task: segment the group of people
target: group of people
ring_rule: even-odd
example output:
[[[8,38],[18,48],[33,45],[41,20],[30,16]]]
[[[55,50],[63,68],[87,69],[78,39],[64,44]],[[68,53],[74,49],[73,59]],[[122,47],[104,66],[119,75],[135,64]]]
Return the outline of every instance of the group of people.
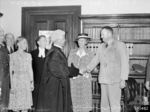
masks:
[[[0,37],[0,73],[1,97],[1,106],[0,108],[2,112],[4,112],[8,110],[19,111],[19,110],[26,111],[31,108],[32,104],[32,92],[34,88],[33,79],[32,62],[32,58],[30,54],[28,52],[27,54],[28,48],[28,47],[26,38],[19,36],[15,43],[14,35],[10,33],[6,34],[5,37],[3,36]],[[15,46],[16,43],[16,48]]]
[[[69,54],[68,59],[65,55],[62,50],[65,45],[66,38],[65,37],[65,32],[61,30],[54,30],[51,36],[51,40],[53,44],[49,50],[46,49],[46,38],[44,35],[40,35],[36,40],[37,48],[29,53],[28,52],[28,44],[26,38],[22,36],[18,37],[14,42],[14,36],[10,33],[4,36],[0,36],[0,79],[1,111],[13,110],[14,111],[27,111],[32,108],[36,112],[88,112],[92,111],[92,79],[91,72],[100,62],[100,67],[98,81],[101,85],[101,107],[100,105],[101,112],[120,112],[121,89],[125,87],[125,81],[128,80],[129,70],[129,58],[127,53],[125,44],[117,40],[113,37],[113,30],[110,26],[106,26],[101,29],[101,36],[103,43],[99,45],[99,47],[95,54],[87,49],[86,46],[90,40],[87,34],[79,34],[75,41],[79,47],[71,50]],[[149,87],[149,81],[145,84]],[[16,47],[13,46],[15,42]]]
[[[0,40],[0,93],[1,103],[0,107],[0,111],[4,112],[9,110],[16,111],[23,111],[25,112],[31,109],[34,111],[46,112],[44,111],[53,112],[62,112],[72,111],[72,103],[70,89],[70,82],[69,78],[75,76],[82,75],[78,68],[76,68],[73,63],[69,68],[68,64],[67,59],[65,55],[62,51],[64,45],[66,40],[65,37],[65,32],[61,30],[57,30],[52,33],[51,41],[53,41],[53,45],[51,49],[47,51],[46,47],[47,41],[44,35],[39,36],[36,41],[37,47],[38,48],[28,53],[28,43],[26,37],[20,36],[15,40],[13,34],[9,33],[4,36],[1,33]]]

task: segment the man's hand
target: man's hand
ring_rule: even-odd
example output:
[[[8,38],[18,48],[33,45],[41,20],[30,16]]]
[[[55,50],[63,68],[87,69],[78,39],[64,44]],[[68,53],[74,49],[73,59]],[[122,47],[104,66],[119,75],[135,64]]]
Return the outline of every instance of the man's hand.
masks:
[[[150,90],[149,83],[149,81],[146,81],[145,86],[147,90]]]
[[[84,77],[89,78],[89,76],[90,74],[86,72],[86,73],[83,74]]]
[[[86,73],[90,73],[90,69],[86,68],[81,68],[80,71],[82,74]]]
[[[126,87],[126,83],[125,80],[121,80],[120,83],[120,88],[122,89]]]
[[[86,73],[86,68],[80,68],[79,71],[80,74],[84,74],[85,71]]]

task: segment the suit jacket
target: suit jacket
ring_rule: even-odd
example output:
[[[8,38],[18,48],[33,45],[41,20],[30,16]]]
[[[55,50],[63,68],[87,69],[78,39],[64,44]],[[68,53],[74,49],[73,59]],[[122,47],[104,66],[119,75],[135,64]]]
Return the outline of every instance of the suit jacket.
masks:
[[[13,48],[13,52],[10,52],[8,48],[6,46],[8,53],[9,54],[10,54],[16,51],[17,50],[14,44]]]
[[[77,76],[79,72],[79,70],[74,68],[69,68],[67,63],[67,59],[63,52],[62,52],[60,48],[53,46],[48,52],[46,58],[42,74],[42,78],[40,87],[39,92],[37,106],[37,111],[44,112],[73,112],[72,107],[71,94],[70,89],[70,87],[69,74]]]
[[[94,69],[99,62],[100,64],[99,81],[99,83],[111,84],[113,83],[120,82],[122,80],[126,80],[128,79],[129,71],[129,58],[127,53],[125,44],[122,42],[115,40],[114,40],[111,45],[106,48],[106,44],[104,43],[100,45],[98,49],[96,54],[90,63],[90,64],[86,65],[88,66],[86,67],[90,69],[90,71]]]
[[[36,49],[31,52],[32,60],[32,65],[34,77],[34,91],[32,92],[33,94],[33,107],[35,108],[35,112],[37,108],[37,103],[39,90],[39,86],[41,81],[42,76],[42,72],[45,59],[46,58],[38,57],[39,53],[39,49],[38,48]],[[48,51],[49,50],[45,49],[45,56],[46,54]]]
[[[34,76],[34,83],[36,84],[40,84],[42,73],[43,66],[44,64],[45,58],[39,57],[38,58],[39,50],[40,49],[36,49],[31,52],[32,58],[32,64]],[[46,49],[45,49],[45,55],[46,57],[46,53],[49,51]]]
[[[9,99],[10,82],[9,67],[9,58],[7,50],[4,46],[0,45],[0,86],[2,94],[1,99],[2,105],[5,107],[3,108],[7,108],[8,107]]]
[[[146,81],[150,81],[150,56],[147,64],[146,77]]]

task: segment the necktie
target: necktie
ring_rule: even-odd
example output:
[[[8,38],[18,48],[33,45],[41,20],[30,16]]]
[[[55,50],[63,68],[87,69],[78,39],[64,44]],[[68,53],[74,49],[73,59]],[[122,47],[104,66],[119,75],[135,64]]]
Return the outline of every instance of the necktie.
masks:
[[[13,50],[11,46],[10,49],[10,53],[13,53]]]

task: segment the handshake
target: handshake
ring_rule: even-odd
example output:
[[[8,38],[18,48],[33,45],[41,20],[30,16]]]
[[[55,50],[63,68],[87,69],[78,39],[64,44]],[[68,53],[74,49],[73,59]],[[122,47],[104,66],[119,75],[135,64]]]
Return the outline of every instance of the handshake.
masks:
[[[69,66],[69,70],[71,73],[69,74],[73,74],[69,76],[72,77],[78,77],[78,75],[83,76],[87,78],[89,77],[89,73],[91,72],[90,69],[86,68],[88,67],[80,68],[80,69],[75,67],[73,63],[72,62],[70,68]],[[76,72],[77,71],[79,72]]]
[[[80,76],[81,75],[82,75],[86,77],[87,78],[88,78],[90,71],[88,68],[83,68],[79,69]]]

